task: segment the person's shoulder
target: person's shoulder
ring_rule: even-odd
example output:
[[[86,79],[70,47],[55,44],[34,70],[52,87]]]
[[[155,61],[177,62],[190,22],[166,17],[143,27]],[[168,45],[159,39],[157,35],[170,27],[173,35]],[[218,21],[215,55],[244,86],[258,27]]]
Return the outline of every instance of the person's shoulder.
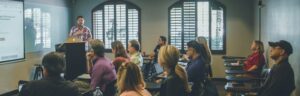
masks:
[[[64,80],[35,80],[37,81],[32,81],[27,84],[38,86],[42,86],[45,85],[46,86],[48,85],[53,86],[57,86],[54,84],[59,84],[64,86],[68,88],[69,87],[75,87],[76,89],[76,86],[73,82]]]
[[[106,63],[110,65],[112,64],[112,60],[110,58],[106,57],[104,57]]]
[[[142,52],[137,52],[136,54],[136,58],[140,58],[139,59],[143,58],[143,57],[141,53]]]
[[[125,91],[121,93],[120,96],[133,96],[137,95],[135,91]]]
[[[61,84],[57,87],[61,89],[58,90],[62,90],[68,93],[73,94],[79,94],[79,90],[77,85],[74,83],[70,81],[62,81],[62,84]]]
[[[290,63],[289,62],[285,62],[281,64],[280,69],[280,70],[285,71],[285,73],[291,74],[289,73],[293,72],[293,69]]]
[[[73,29],[77,28],[77,26],[72,26],[71,29]]]
[[[278,69],[292,69],[290,63],[286,61],[286,62],[280,62],[279,64],[275,64],[274,66],[275,66],[275,68],[278,68]],[[275,65],[276,65],[276,66]]]
[[[99,57],[96,63],[111,63],[111,60],[108,58],[104,56],[105,57]]]
[[[275,74],[292,74],[293,72],[293,70],[290,64],[287,62],[283,63],[285,62],[281,62],[280,64],[274,64],[271,69],[271,72]]]
[[[98,67],[103,67],[101,69],[109,67],[112,67],[109,65],[112,65],[112,62],[109,58],[105,57],[101,57],[101,58],[97,60],[95,65],[93,66]]]
[[[159,50],[161,46],[159,44],[155,46],[155,50]]]
[[[29,82],[25,85],[29,87],[36,86],[40,86],[45,85],[49,83],[49,81],[45,80],[34,80]]]
[[[63,83],[64,83],[66,87],[73,88],[77,88],[76,84],[70,81],[63,81]]]
[[[25,88],[22,88],[22,93],[26,94],[24,95],[31,93],[35,93],[37,92],[39,94],[48,94],[45,90],[59,90],[63,93],[56,93],[59,94],[72,94],[72,96],[79,96],[80,92],[79,94],[79,90],[78,88],[75,84],[70,81],[58,80],[59,81],[55,80],[38,80],[34,81],[31,81],[23,86]],[[41,92],[45,92],[47,93],[39,93]]]
[[[116,58],[112,61],[115,62],[127,62],[125,61],[129,60],[129,58],[119,57]]]
[[[145,89],[141,92],[146,96],[152,96],[150,92],[147,90]]]
[[[34,80],[29,82],[23,86],[22,90],[32,91],[43,90],[50,85],[52,85],[49,81],[45,80]]]
[[[167,78],[166,80],[167,82],[180,83],[181,81],[180,77],[176,74],[174,73],[175,74],[170,74]]]
[[[19,96],[27,96],[31,95],[32,96],[32,93],[38,92],[40,90],[44,88],[37,88],[41,86],[42,87],[46,85],[42,85],[43,83],[42,84],[40,80],[33,80],[35,81],[31,81],[26,84],[22,86],[22,88],[19,93]]]
[[[90,30],[90,28],[86,26],[83,26],[84,28]]]
[[[140,94],[139,94],[135,91],[127,91],[123,92],[119,95],[122,96],[140,96]],[[141,91],[141,94],[144,96],[151,96],[150,92],[148,92],[148,91],[144,89],[144,90]]]
[[[139,58],[139,53],[137,52],[138,53],[131,54],[130,57],[131,60],[134,60]]]

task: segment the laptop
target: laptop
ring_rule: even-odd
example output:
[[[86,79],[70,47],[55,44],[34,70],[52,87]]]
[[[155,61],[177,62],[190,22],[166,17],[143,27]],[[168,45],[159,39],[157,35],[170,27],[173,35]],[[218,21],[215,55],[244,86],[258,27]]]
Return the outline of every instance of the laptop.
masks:
[[[157,63],[154,64],[154,65],[156,72],[156,74],[160,74],[163,73],[163,68]]]

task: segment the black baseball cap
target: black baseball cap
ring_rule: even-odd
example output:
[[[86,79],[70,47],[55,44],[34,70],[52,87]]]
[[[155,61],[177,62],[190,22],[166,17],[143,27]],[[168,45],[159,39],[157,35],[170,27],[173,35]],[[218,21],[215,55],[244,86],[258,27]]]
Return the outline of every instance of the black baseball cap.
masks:
[[[289,55],[293,53],[293,49],[291,44],[287,41],[283,40],[281,40],[277,42],[268,42],[269,44],[269,46],[274,47],[278,47],[276,46],[280,47],[285,50],[285,52]]]

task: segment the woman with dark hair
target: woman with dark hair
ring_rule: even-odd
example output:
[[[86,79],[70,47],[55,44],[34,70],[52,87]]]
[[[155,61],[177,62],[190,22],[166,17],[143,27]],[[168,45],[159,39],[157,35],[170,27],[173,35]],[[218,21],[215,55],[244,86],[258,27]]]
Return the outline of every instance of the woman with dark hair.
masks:
[[[206,61],[208,61],[205,63],[207,63],[205,67],[208,73],[208,76],[212,77],[213,76],[212,71],[211,65],[212,63],[212,55],[209,47],[208,42],[206,38],[202,36],[200,36],[196,38],[196,40],[198,43],[203,45],[206,50],[207,54],[208,57]]]
[[[115,65],[115,70],[118,71],[118,69],[123,62],[129,61],[129,57],[126,52],[126,50],[123,45],[121,41],[115,41],[111,43],[112,53],[114,54],[115,58],[112,63]]]
[[[208,56],[205,48],[204,45],[198,43],[198,42],[194,40],[187,43],[187,50],[186,55],[188,56],[189,60],[189,62],[186,68],[188,76],[188,78],[189,82],[193,82],[192,90],[190,94],[190,96],[199,96],[201,93],[200,89],[201,90],[203,85],[202,84],[204,83],[202,83],[206,77],[207,71],[205,69],[205,63],[206,65],[208,61],[207,61],[209,57]]]

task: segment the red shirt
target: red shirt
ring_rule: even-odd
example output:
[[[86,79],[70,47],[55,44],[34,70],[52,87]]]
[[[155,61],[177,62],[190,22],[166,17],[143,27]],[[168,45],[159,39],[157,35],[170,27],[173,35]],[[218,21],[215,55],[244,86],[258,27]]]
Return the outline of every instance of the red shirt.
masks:
[[[131,61],[130,60],[129,58],[120,57],[116,57],[113,61],[112,63],[114,64],[116,72],[117,72],[122,63],[127,62]]]
[[[249,70],[252,66],[256,65],[258,67],[262,67],[265,63],[265,59],[263,54],[259,54],[259,52],[255,52],[251,54],[244,63],[245,65],[244,66],[244,70]]]

